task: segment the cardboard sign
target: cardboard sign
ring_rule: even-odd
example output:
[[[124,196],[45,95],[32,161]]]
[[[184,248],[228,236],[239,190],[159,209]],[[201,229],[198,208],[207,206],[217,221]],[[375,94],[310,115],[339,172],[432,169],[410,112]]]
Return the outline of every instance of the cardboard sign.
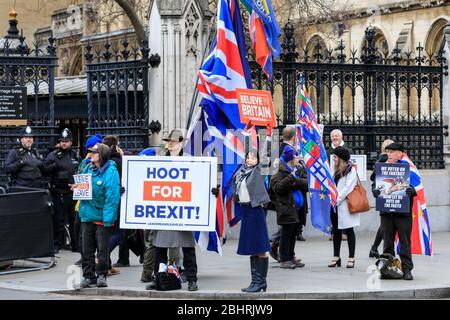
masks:
[[[376,162],[375,167],[376,179],[375,177],[376,187],[381,192],[379,196],[376,200],[376,210],[382,212],[398,212],[407,213],[410,209],[410,198],[406,194],[405,190],[410,186],[410,169],[408,164],[399,164],[377,163]]]
[[[211,189],[217,185],[217,158],[213,157],[156,157],[124,156],[123,160],[122,183],[126,190],[121,202],[121,215],[120,228],[129,229],[175,230],[184,231],[215,231],[216,217],[216,198],[211,193]]]
[[[367,156],[365,155],[351,155],[349,160],[353,162],[353,166],[356,168],[360,181],[366,181],[367,179]]]
[[[73,191],[73,200],[92,200],[92,175],[90,174],[78,174],[73,176],[74,178],[74,183],[78,185]]]
[[[250,123],[254,125],[276,127],[276,121],[273,106],[271,93],[268,91],[245,89],[236,89],[236,93],[238,101],[240,117],[241,122],[246,124]]]

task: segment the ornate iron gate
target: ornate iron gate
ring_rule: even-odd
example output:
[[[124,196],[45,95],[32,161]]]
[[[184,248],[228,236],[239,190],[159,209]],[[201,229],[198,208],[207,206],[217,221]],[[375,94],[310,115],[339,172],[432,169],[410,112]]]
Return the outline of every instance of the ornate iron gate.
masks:
[[[159,63],[159,56],[153,54],[149,59],[149,51],[148,44],[145,40],[141,48],[129,48],[128,40],[122,40],[122,48],[112,48],[107,40],[102,49],[93,51],[93,47],[88,43],[86,47],[87,98],[88,104],[88,136],[96,133],[116,135],[120,137],[122,147],[132,153],[148,146],[148,140],[150,132],[149,117],[148,74],[149,65],[155,68]]]
[[[345,48],[342,42],[335,50],[325,50],[318,41],[312,52],[304,51],[300,60],[296,48],[293,26],[289,21],[284,28],[283,54],[280,61],[274,63],[274,80],[269,82],[256,63],[251,62],[252,76],[255,88],[270,90],[275,96],[277,91],[282,93],[283,111],[277,115],[279,125],[292,124],[297,121],[299,99],[298,94],[300,76],[303,76],[314,106],[319,123],[324,124],[324,142],[326,146],[330,145],[329,133],[335,128],[341,129],[345,140],[356,153],[368,155],[368,167],[372,167],[384,139],[390,138],[405,145],[410,156],[420,168],[444,168],[443,151],[443,138],[448,127],[443,125],[443,78],[448,75],[443,49],[428,55],[419,44],[414,55],[410,52],[402,53],[396,48],[391,53],[387,52],[380,53],[375,45],[375,29],[367,28],[365,34],[365,43],[359,55],[355,49],[348,58],[345,54]]]
[[[4,38],[5,41],[0,44],[0,86],[15,86],[26,87],[28,92],[28,101],[27,124],[30,125],[35,133],[35,145],[42,154],[46,154],[55,144],[57,136],[55,124],[54,95],[54,84],[55,70],[57,63],[55,40],[50,37],[48,46],[44,49],[36,46],[31,50],[27,45],[23,36],[20,37]],[[0,126],[0,183],[6,183],[7,179],[4,170],[4,162],[9,150],[16,146],[18,142],[20,127],[8,124]],[[45,83],[48,87],[48,97],[43,98],[39,97],[40,89]]]

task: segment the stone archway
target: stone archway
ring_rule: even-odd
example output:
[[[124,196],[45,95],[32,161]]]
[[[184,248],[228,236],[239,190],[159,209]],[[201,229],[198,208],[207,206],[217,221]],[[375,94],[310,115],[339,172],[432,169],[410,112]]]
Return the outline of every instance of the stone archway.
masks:
[[[81,74],[83,70],[82,57],[82,50],[83,49],[79,48],[76,53],[72,56],[71,62],[69,68],[68,76],[77,76]]]

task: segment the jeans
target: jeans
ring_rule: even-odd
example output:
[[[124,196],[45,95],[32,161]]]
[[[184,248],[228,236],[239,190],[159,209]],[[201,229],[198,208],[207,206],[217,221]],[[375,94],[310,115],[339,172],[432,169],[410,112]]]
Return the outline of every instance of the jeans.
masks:
[[[99,275],[107,275],[109,267],[109,250],[108,245],[111,229],[110,227],[106,227],[89,222],[82,222],[82,239],[83,243],[82,248],[82,261],[83,277],[89,279],[95,279]],[[97,255],[98,263],[95,262],[95,254],[97,248]]]
[[[291,261],[295,256],[295,250],[294,252],[296,242],[296,238],[300,224],[299,222],[295,224],[287,224],[281,226],[281,233],[279,249],[280,255],[280,262],[284,262]]]

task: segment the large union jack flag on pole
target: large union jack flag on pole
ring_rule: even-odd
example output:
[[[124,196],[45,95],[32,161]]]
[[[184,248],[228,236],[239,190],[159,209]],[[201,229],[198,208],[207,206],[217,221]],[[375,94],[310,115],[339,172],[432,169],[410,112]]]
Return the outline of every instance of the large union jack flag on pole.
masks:
[[[329,167],[327,155],[323,143],[319,126],[316,119],[306,87],[302,77],[300,87],[301,104],[299,121],[300,129],[296,132],[301,135],[300,139],[300,146],[306,167],[307,167],[310,192],[311,221],[313,226],[325,233],[329,234],[331,230],[330,207],[336,205],[338,196],[335,184]]]

